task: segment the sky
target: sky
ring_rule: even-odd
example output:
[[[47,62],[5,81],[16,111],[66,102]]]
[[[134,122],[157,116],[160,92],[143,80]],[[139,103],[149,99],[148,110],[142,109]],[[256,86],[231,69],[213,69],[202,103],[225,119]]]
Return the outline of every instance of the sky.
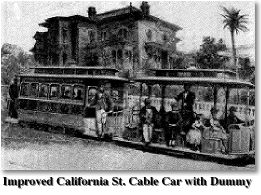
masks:
[[[190,52],[199,48],[204,36],[211,36],[217,39],[222,38],[224,39],[228,47],[231,47],[231,39],[229,31],[223,28],[222,18],[221,14],[223,13],[222,6],[229,8],[234,7],[241,10],[240,14],[247,14],[249,19],[247,26],[249,30],[248,32],[241,32],[235,37],[236,45],[255,45],[255,1],[168,1],[148,1],[150,6],[150,14],[175,24],[183,28],[183,29],[176,34],[181,40],[177,47],[179,51]],[[6,43],[15,44],[21,47],[28,52],[34,45],[35,41],[33,37],[36,31],[44,31],[48,30],[40,26],[37,24],[44,22],[45,19],[56,16],[64,16],[77,15],[88,16],[87,12],[88,6],[95,6],[98,13],[124,7],[130,4],[130,1],[62,1],[28,1],[26,2],[18,1],[1,2],[1,44]],[[132,5],[138,8],[140,7],[141,1],[132,1]]]

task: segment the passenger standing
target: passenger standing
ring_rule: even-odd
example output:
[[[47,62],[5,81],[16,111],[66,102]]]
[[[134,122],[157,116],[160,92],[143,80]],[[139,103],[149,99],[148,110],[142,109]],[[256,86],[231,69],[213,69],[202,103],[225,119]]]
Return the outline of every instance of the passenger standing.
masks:
[[[220,139],[222,142],[222,152],[226,153],[227,152],[228,142],[228,137],[225,130],[220,123],[218,115],[219,110],[217,108],[213,107],[212,107],[210,111],[210,115],[209,118],[208,118],[211,129],[212,132],[214,137]]]
[[[178,103],[176,101],[171,103],[171,111],[167,112],[166,117],[166,125],[167,125],[165,129],[165,138],[166,144],[167,146],[171,145],[175,145],[176,139],[178,134],[180,134],[182,121],[182,117],[179,111],[178,107]]]
[[[17,78],[14,78],[13,82],[10,84],[9,89],[9,94],[11,101],[10,99],[9,110],[8,114],[10,118],[14,119],[14,123],[18,118],[18,115],[17,110],[18,100],[17,100],[19,95],[19,91],[18,80]]]
[[[146,99],[145,101],[145,105],[141,110],[141,120],[143,132],[143,137],[146,145],[148,145],[151,141],[152,137],[153,129],[155,125],[155,117],[157,113],[157,111],[155,107],[151,105],[151,101],[150,99]]]
[[[90,105],[90,106],[94,106],[96,109],[96,121],[97,135],[100,137],[102,137],[104,132],[103,131],[103,127],[106,122],[107,115],[106,112],[111,111],[112,107],[113,108],[111,99],[108,94],[105,94],[103,86],[100,86],[94,100]]]
[[[187,84],[185,84],[184,87],[184,91],[179,94],[175,99],[178,101],[182,100],[181,101],[182,105],[181,110],[183,120],[184,118],[183,125],[183,129],[185,132],[186,133],[190,130],[191,126],[193,123],[195,119],[194,114],[193,108],[195,101],[195,92],[194,94],[191,90],[191,85]]]

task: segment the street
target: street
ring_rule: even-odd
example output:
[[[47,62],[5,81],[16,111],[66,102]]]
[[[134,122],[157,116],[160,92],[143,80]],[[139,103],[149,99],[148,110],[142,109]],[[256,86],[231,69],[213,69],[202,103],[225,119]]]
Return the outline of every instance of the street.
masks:
[[[158,154],[154,154],[116,145],[114,143],[69,137],[61,134],[52,134],[18,126],[2,125],[2,143],[1,154],[2,162],[1,164],[2,170],[218,170],[255,170],[255,165],[248,165],[245,167],[229,166],[212,162],[200,161]]]

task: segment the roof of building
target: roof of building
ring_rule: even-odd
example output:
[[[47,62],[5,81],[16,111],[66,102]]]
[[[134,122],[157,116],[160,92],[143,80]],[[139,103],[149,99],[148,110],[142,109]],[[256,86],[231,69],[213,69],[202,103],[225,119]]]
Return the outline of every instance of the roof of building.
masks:
[[[145,20],[149,20],[157,22],[160,22],[160,24],[175,31],[182,30],[182,28],[177,25],[171,23],[163,20],[159,18],[149,14],[150,15],[143,15],[141,10],[131,5],[126,7],[118,9],[117,9],[102,13],[96,15],[96,17],[92,19],[91,18],[79,15],[75,15],[67,17],[63,16],[57,16],[46,19],[44,23],[40,23],[39,25],[44,27],[48,27],[49,25],[49,23],[60,20],[70,20],[74,19],[81,20],[89,22],[101,22],[106,21],[109,19],[117,18],[124,15],[132,14],[132,16],[137,16],[138,21],[139,20],[143,19]]]

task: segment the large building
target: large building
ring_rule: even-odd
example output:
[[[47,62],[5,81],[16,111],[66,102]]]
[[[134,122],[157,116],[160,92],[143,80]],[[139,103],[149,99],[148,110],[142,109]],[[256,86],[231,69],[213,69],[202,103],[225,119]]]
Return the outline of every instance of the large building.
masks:
[[[117,68],[121,70],[127,70],[138,71],[150,68],[174,68],[177,57],[176,44],[179,40],[176,36],[176,32],[182,29],[180,27],[158,18],[150,14],[150,5],[146,2],[142,2],[140,9],[136,8],[131,5],[123,8],[99,14],[97,14],[95,7],[88,7],[88,17],[77,15],[66,17],[54,17],[46,19],[44,23],[38,25],[47,28],[47,32],[36,32],[34,38],[36,41],[34,48],[31,50],[34,54],[37,61],[40,65],[57,66],[67,66],[74,64],[81,66],[108,66]]]

